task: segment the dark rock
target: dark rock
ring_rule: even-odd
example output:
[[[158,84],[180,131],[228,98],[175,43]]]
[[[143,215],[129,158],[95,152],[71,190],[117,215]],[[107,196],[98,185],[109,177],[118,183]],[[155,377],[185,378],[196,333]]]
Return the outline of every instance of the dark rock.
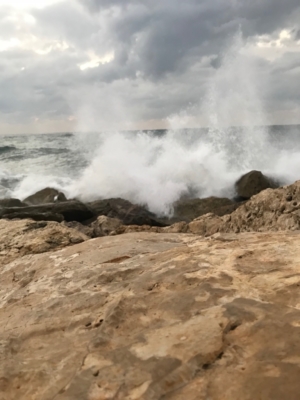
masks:
[[[220,216],[224,215],[229,214],[235,210],[239,205],[231,200],[227,198],[209,197],[210,198],[198,199],[199,198],[191,199],[182,199],[174,203],[174,215],[172,219],[172,223],[180,221],[184,221],[189,222],[199,217],[208,213],[213,213]]]
[[[61,192],[55,189],[51,188],[46,188],[42,190],[41,190],[30,196],[25,199],[24,202],[28,205],[35,205],[51,203],[59,202],[63,202],[67,201],[65,195]]]
[[[31,219],[35,221],[52,221],[61,222],[65,219],[64,218],[62,214],[53,213],[49,212],[42,213],[34,212],[27,212],[20,211],[8,214],[5,214],[1,217],[4,219]]]
[[[133,204],[126,200],[119,198],[108,199],[95,201],[87,204],[93,211],[97,216],[103,215],[112,218],[116,218],[120,220],[124,225],[137,225],[164,226],[169,225],[161,219],[157,217],[151,212],[147,210],[142,206]]]
[[[257,194],[266,189],[270,188],[275,189],[280,185],[273,180],[263,175],[262,172],[253,170],[248,173],[244,175],[236,182],[235,187],[237,195],[237,200],[241,200],[250,199],[252,196]]]
[[[0,207],[22,207],[26,206],[26,204],[22,202],[18,199],[12,198],[9,198],[5,199],[1,199],[0,202]]]
[[[91,226],[82,224],[82,223],[76,221],[72,221],[68,222],[64,221],[63,220],[62,225],[76,230],[82,233],[91,238],[94,237],[94,230]]]
[[[69,201],[65,202],[62,202],[45,204],[33,206],[22,207],[22,210],[15,207],[8,208],[4,208],[0,210],[0,218],[9,218],[8,216],[12,214],[14,215],[14,218],[26,218],[31,218],[31,214],[33,217],[37,214],[43,214],[47,213],[56,214],[61,214],[65,221],[75,221],[82,222],[91,218],[96,217],[94,213],[89,207],[82,203],[78,201]]]

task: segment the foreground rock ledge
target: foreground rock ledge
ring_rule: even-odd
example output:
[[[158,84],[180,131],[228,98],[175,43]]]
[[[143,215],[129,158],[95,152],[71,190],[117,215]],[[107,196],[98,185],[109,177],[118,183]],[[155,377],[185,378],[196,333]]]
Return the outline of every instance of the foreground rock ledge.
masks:
[[[24,256],[2,266],[0,272],[0,400],[100,400],[104,399],[241,400],[298,400],[300,391],[300,232],[273,232],[266,233],[219,234],[212,238],[203,239],[189,234],[137,233],[94,239],[54,252]]]

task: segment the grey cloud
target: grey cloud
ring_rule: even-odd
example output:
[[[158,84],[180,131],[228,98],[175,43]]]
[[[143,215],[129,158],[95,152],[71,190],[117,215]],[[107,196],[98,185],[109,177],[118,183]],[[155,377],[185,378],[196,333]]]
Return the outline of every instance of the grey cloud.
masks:
[[[66,40],[71,45],[73,45],[80,49],[86,49],[91,43],[93,37],[98,31],[100,29],[97,18],[86,12],[83,8],[79,6],[77,2],[69,1],[63,1],[42,9],[36,9],[31,12],[38,22],[36,29],[36,34],[39,36]]]
[[[79,81],[80,73],[77,67],[70,64],[70,57],[64,54],[59,54],[55,53],[51,55],[52,60],[31,52],[22,50],[6,52],[6,59],[0,59],[0,107],[1,113],[6,115],[7,119],[11,120],[17,118],[19,122],[25,122],[36,116],[40,117],[57,116],[66,115],[70,114],[70,109],[64,97],[64,90],[74,84],[74,81]],[[20,69],[25,66],[24,70]]]
[[[165,73],[174,72],[178,69],[182,68],[182,64],[187,65],[190,57],[192,63],[195,56],[200,57],[206,55],[218,55],[231,39],[233,35],[240,27],[246,36],[271,33],[275,30],[282,29],[287,25],[292,27],[292,16],[299,8],[298,0],[279,1],[267,0],[263,2],[253,2],[249,0],[238,2],[229,2],[224,0],[206,1],[201,2],[192,0],[185,2],[174,0],[170,1],[146,0],[142,2],[130,1],[116,1],[90,0],[87,4],[90,10],[98,10],[100,14],[109,9],[111,10],[110,21],[106,27],[107,31],[100,34],[113,39],[112,43],[115,47],[116,58],[114,62],[122,71],[124,64],[131,69],[140,70],[150,79],[163,77]],[[97,46],[97,38],[101,35],[96,35],[95,45]],[[120,12],[112,12],[118,8]]]
[[[299,0],[266,0],[262,1],[238,0],[186,0],[92,0],[76,1],[66,0],[43,9],[30,11],[36,20],[36,25],[30,27],[32,34],[45,41],[65,41],[70,47],[63,51],[53,51],[46,55],[40,56],[29,50],[13,49],[4,53],[5,57],[0,57],[0,112],[10,118],[16,118],[23,121],[37,115],[46,118],[57,116],[66,116],[84,106],[95,108],[94,115],[107,114],[111,119],[123,107],[123,115],[133,119],[162,119],[184,108],[187,104],[200,102],[214,72],[222,66],[222,57],[237,31],[241,30],[246,42],[254,42],[258,35],[267,34],[276,38],[283,28],[293,29],[295,40],[300,40],[299,16],[300,10]],[[269,108],[276,110],[281,99],[288,104],[299,105],[300,95],[294,80],[299,81],[299,52],[285,55],[274,63],[256,60],[261,74],[269,75],[271,88],[267,100]],[[88,61],[88,49],[101,56],[113,50],[115,55],[114,60],[106,64],[101,64],[96,68],[80,71],[77,65]],[[6,39],[19,34],[13,21],[6,19],[7,8],[0,8],[0,37]]]

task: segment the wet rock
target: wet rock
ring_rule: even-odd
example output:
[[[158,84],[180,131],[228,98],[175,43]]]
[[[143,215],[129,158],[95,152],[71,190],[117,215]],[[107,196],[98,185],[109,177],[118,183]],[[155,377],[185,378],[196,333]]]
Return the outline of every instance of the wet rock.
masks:
[[[188,234],[138,233],[98,238],[53,252],[23,256],[10,263],[2,262],[0,270],[0,336],[1,340],[0,365],[1,396],[6,400],[72,400],[95,399],[238,400],[254,399],[271,400],[298,400],[300,391],[299,372],[300,337],[299,332],[300,310],[299,274],[300,254],[300,232],[282,232],[227,234],[219,234],[207,239]],[[15,248],[18,252],[24,242],[16,242]],[[36,239],[38,231],[48,228],[39,228],[31,239]],[[10,224],[24,224],[26,221],[17,221]]]
[[[91,210],[98,216],[104,215],[110,218],[116,218],[120,220],[124,225],[141,225],[160,226],[164,226],[169,225],[162,220],[161,220],[151,212],[147,210],[142,206],[133,204],[126,200],[119,198],[111,198],[113,199],[98,200],[93,202],[87,203]]]
[[[93,212],[89,207],[84,204],[76,200],[74,201],[61,202],[44,204],[32,206],[22,207],[22,209],[12,208],[4,208],[0,209],[0,217],[10,218],[10,215],[13,214],[13,218],[32,218],[34,219],[37,214],[42,215],[40,214],[51,215],[49,214],[55,215],[59,214],[62,215],[65,221],[75,221],[82,222],[90,219],[95,216]]]
[[[228,214],[234,211],[239,205],[233,201],[227,198],[209,197],[210,198],[198,199],[200,198],[190,199],[183,199],[178,201],[174,203],[174,215],[173,219],[182,221],[189,222],[199,217],[208,213],[213,213],[220,216]]]
[[[12,198],[9,198],[5,199],[1,199],[0,202],[0,207],[22,207],[26,206],[26,204],[22,202],[18,199]]]
[[[30,196],[24,199],[24,203],[28,205],[37,205],[50,203],[59,202],[63,202],[67,201],[67,199],[63,193],[53,188],[46,188],[42,190],[41,190]]]
[[[7,214],[3,214],[2,218],[5,219],[31,219],[35,221],[52,221],[61,222],[65,219],[64,218],[62,214],[53,213],[49,212],[42,213],[34,212],[26,212],[18,211],[13,213]]]
[[[243,200],[250,199],[252,196],[257,194],[266,189],[271,188],[276,188],[280,186],[273,180],[263,175],[262,172],[253,170],[248,173],[244,175],[236,182],[235,187],[238,199]]]

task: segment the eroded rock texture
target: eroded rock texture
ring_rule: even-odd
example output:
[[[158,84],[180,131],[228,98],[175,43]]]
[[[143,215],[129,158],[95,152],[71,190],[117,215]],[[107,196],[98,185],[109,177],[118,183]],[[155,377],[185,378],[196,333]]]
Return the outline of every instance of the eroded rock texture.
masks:
[[[24,256],[11,262],[2,262],[0,273],[0,400],[99,400],[110,399],[179,400],[299,400],[300,376],[300,232],[221,234],[206,239],[190,234],[174,234],[143,232],[94,239],[54,252]]]
[[[48,222],[44,221],[36,222],[32,220],[16,220],[12,221],[0,220],[0,270],[3,265],[10,261],[27,254],[31,254],[42,253],[78,243],[88,239],[87,236],[75,229],[71,229],[56,222]]]
[[[220,232],[227,233],[232,232],[236,233],[241,232],[249,232],[254,231],[259,232],[293,230],[300,230],[300,181],[294,182],[294,184],[276,189],[266,189],[252,198],[229,215],[225,215],[220,217],[211,213],[200,217],[191,222],[187,225],[182,224],[181,226],[177,225],[178,231],[187,232],[208,236]],[[166,229],[170,231],[170,227]]]

